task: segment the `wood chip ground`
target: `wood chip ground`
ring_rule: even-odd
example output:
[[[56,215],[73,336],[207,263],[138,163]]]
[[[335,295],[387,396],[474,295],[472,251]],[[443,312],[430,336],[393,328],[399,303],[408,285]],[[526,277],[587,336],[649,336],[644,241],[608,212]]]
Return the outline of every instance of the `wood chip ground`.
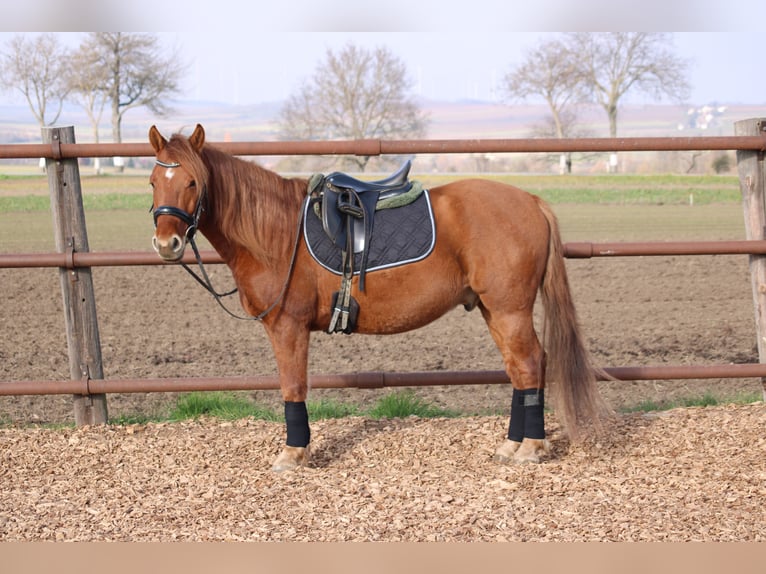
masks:
[[[356,418],[315,422],[312,463],[294,472],[274,475],[268,467],[281,446],[282,424],[248,420],[229,422],[202,420],[192,422],[65,429],[0,428],[0,541],[17,541],[501,541],[766,541],[766,404],[749,405],[678,409],[655,415],[635,414],[620,416],[608,433],[575,446],[562,437],[554,419],[548,422],[554,448],[549,458],[537,465],[500,465],[492,461],[493,449],[503,436],[506,420],[501,417],[375,420]]]

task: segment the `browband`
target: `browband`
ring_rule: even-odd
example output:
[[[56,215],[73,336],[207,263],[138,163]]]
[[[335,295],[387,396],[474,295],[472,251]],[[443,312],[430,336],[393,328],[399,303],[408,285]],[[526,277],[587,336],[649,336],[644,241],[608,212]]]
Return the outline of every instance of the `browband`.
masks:
[[[180,167],[181,164],[177,162],[170,163],[162,162],[161,160],[157,159],[156,158],[155,163],[158,165],[162,167],[169,168],[173,168]]]

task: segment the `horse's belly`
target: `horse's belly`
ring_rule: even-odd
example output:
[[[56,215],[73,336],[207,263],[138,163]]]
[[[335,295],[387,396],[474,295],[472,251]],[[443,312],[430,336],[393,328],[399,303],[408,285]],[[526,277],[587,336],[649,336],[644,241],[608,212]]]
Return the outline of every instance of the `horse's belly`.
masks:
[[[381,313],[378,309],[361,307],[356,332],[364,334],[393,334],[406,332],[423,327],[436,320],[455,307],[454,305],[444,309],[415,309],[410,312],[406,309],[387,309]]]
[[[422,327],[432,322],[459,305],[463,305],[470,309],[474,306],[476,296],[460,282],[449,280],[446,274],[437,274],[430,272],[424,274],[400,273],[387,280],[381,277],[377,282],[374,273],[368,276],[366,293],[355,293],[360,308],[357,332],[371,334],[387,334],[404,332]]]

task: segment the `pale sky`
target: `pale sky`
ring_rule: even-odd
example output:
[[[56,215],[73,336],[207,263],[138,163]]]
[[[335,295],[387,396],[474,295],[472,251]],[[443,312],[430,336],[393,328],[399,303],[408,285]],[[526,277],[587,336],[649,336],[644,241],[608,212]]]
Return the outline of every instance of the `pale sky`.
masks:
[[[189,66],[180,100],[216,101],[226,104],[248,104],[283,100],[311,75],[329,48],[335,50],[350,42],[366,47],[385,46],[405,63],[419,95],[432,100],[497,99],[499,82],[537,41],[558,31],[601,31],[636,30],[673,32],[677,54],[691,61],[690,76],[693,92],[689,103],[766,104],[763,24],[766,14],[766,2],[760,0],[675,2],[671,0],[523,0],[416,0],[286,0],[282,2],[244,2],[233,0],[133,0],[129,3],[100,0],[24,0],[13,15],[4,15],[3,28],[11,30],[0,34],[0,50],[14,34],[24,30],[69,31],[85,29],[146,31],[158,34],[169,48],[177,47],[182,58]],[[0,103],[20,98],[0,92]],[[68,43],[77,45],[77,36],[70,35]]]
[[[502,95],[498,89],[503,76],[523,59],[525,51],[553,33],[515,33],[496,35],[467,31],[458,35],[437,32],[413,33],[382,32],[376,33],[311,33],[303,32],[258,34],[251,38],[236,36],[197,36],[193,33],[171,33],[163,36],[170,45],[177,45],[190,64],[186,93],[188,99],[218,101],[243,104],[284,99],[298,88],[303,80],[309,79],[328,49],[337,50],[349,42],[371,48],[383,45],[405,62],[418,94],[428,99],[453,101],[465,99],[492,100]],[[725,103],[766,104],[766,74],[759,71],[758,60],[762,60],[764,37],[762,33],[698,33],[675,33],[674,39],[677,55],[690,60],[691,102],[698,105],[715,102]]]

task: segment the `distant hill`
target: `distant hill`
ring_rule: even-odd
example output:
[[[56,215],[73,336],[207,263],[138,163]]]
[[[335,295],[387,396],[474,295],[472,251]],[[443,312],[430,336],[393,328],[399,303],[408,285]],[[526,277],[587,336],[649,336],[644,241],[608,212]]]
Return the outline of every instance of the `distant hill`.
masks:
[[[269,141],[277,138],[277,120],[281,102],[271,102],[248,105],[229,105],[213,102],[179,102],[174,105],[174,112],[167,117],[156,117],[143,108],[127,112],[123,125],[123,141],[143,141],[151,124],[156,123],[164,131],[190,131],[196,123],[203,123],[211,141]],[[427,137],[437,139],[472,138],[508,138],[531,137],[535,126],[542,123],[549,114],[547,107],[542,105],[509,105],[486,102],[446,102],[424,101],[422,105],[430,119]],[[687,135],[732,135],[734,122],[741,119],[766,116],[766,106],[747,105],[711,106],[690,110],[687,106],[669,105],[626,105],[620,109],[619,135],[626,137],[637,136],[666,136],[679,134],[679,127],[683,127]],[[26,106],[0,106],[0,143],[35,143],[40,141],[40,130]],[[92,129],[84,111],[76,106],[67,106],[57,125],[75,125],[77,141],[84,143],[93,141]],[[581,113],[580,123],[590,137],[608,137],[606,114],[600,108],[593,106]],[[100,130],[101,141],[111,141],[109,119],[105,117]],[[709,111],[710,121],[694,122]]]
[[[248,105],[229,105],[213,102],[177,102],[169,117],[156,117],[143,108],[128,112],[123,123],[123,142],[146,142],[149,127],[155,123],[166,135],[178,131],[190,133],[197,122],[206,128],[208,141],[275,141],[278,137],[277,121],[281,102],[271,102]],[[543,123],[550,113],[544,105],[507,105],[480,101],[448,102],[423,101],[422,106],[430,117],[427,139],[534,138],[535,127]],[[704,136],[733,135],[733,123],[744,118],[766,117],[766,106],[746,105],[715,105],[692,108],[675,105],[626,105],[620,109],[618,135],[624,137]],[[558,172],[558,157],[545,154],[446,154],[441,156],[424,154],[418,157],[418,170],[435,172],[476,171]],[[624,152],[620,171],[707,172],[723,152],[698,157],[686,152],[629,154]],[[0,143],[40,143],[40,131],[27,107],[19,106],[0,106]],[[278,171],[310,171],[344,168],[328,158],[263,158],[262,163]],[[581,111],[578,128],[583,137],[608,137],[608,127],[605,113],[595,105]],[[82,109],[67,106],[58,125],[75,125],[77,142],[90,144],[94,139],[88,118]],[[605,169],[606,154],[580,154],[575,160],[575,173],[600,173]],[[395,158],[374,158],[370,165],[371,170],[386,171],[399,160]],[[104,118],[99,134],[100,141],[112,142],[108,118]],[[734,161],[726,161],[726,165],[732,166]]]

